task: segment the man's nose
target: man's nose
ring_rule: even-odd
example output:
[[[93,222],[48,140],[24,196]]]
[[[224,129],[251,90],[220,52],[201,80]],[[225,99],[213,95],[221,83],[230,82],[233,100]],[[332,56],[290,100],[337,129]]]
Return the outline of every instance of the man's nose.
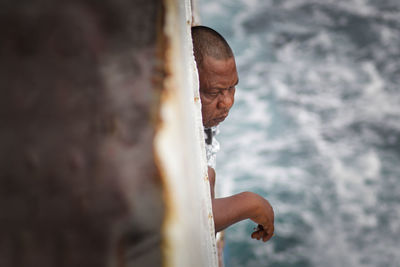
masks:
[[[221,94],[217,105],[218,109],[224,109],[229,110],[232,106],[234,102],[234,96],[228,92],[227,91],[222,94]]]

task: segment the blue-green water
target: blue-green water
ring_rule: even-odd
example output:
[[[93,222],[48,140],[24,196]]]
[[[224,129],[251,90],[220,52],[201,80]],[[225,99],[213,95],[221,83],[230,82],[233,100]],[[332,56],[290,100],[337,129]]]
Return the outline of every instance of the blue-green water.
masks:
[[[242,222],[227,231],[226,266],[323,267],[361,266],[386,267],[400,266],[400,0],[388,0],[313,0],[199,0],[199,8],[203,24],[214,28],[223,34],[231,45],[236,55],[240,79],[235,104],[227,121],[221,124],[219,140],[222,146],[217,159],[217,185],[221,196],[249,190],[263,195],[272,203],[276,214],[276,236],[266,244],[249,239],[254,223]]]

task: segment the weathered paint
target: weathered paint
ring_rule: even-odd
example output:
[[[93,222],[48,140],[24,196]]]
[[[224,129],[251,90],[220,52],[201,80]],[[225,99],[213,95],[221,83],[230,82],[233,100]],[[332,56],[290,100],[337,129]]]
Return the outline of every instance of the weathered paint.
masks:
[[[161,125],[157,132],[155,142],[156,153],[166,182],[164,190],[168,202],[164,227],[165,241],[164,252],[165,266],[217,266],[217,253],[208,179],[204,179],[207,175],[203,130],[201,115],[201,105],[199,96],[197,71],[193,55],[190,29],[192,22],[192,15],[190,1],[165,0],[165,19],[164,32],[166,36],[165,62],[166,74],[160,107]]]

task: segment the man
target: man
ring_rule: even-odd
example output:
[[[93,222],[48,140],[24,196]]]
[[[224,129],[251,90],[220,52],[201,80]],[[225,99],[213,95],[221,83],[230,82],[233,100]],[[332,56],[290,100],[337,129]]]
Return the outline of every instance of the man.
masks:
[[[202,106],[202,118],[207,136],[207,143],[213,151],[207,153],[211,160],[215,159],[212,154],[218,150],[218,146],[212,138],[215,131],[214,127],[223,121],[227,117],[234,102],[235,87],[239,82],[234,56],[232,51],[225,39],[215,31],[210,28],[202,26],[192,27],[192,33],[194,53],[199,75],[200,89],[200,94]],[[259,227],[250,235],[254,239],[267,241],[272,237],[274,230],[274,213],[272,208],[268,201],[257,194],[250,192],[243,192],[229,197],[221,198],[215,198],[214,190],[215,180],[215,164],[211,162],[208,172],[210,182],[215,229],[218,232],[235,223],[246,219],[250,219],[257,223]]]

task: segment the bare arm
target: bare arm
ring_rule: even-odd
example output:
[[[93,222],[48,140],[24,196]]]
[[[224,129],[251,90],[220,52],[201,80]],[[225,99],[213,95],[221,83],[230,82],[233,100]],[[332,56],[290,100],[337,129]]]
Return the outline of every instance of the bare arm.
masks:
[[[214,218],[215,228],[217,232],[222,230],[235,223],[246,219],[250,219],[263,227],[252,233],[252,238],[261,239],[265,242],[269,240],[272,236],[274,231],[274,213],[272,208],[268,201],[255,193],[249,192],[243,192],[229,197],[213,199],[212,203]]]
[[[208,173],[210,181],[210,187],[212,199],[212,205],[216,232],[220,231],[241,220],[250,219],[259,224],[259,228],[252,233],[251,237],[258,240],[262,239],[265,242],[269,240],[272,236],[274,231],[274,212],[268,201],[259,195],[251,192],[243,192],[229,197],[221,198],[214,198],[215,171],[211,168],[208,168]]]

